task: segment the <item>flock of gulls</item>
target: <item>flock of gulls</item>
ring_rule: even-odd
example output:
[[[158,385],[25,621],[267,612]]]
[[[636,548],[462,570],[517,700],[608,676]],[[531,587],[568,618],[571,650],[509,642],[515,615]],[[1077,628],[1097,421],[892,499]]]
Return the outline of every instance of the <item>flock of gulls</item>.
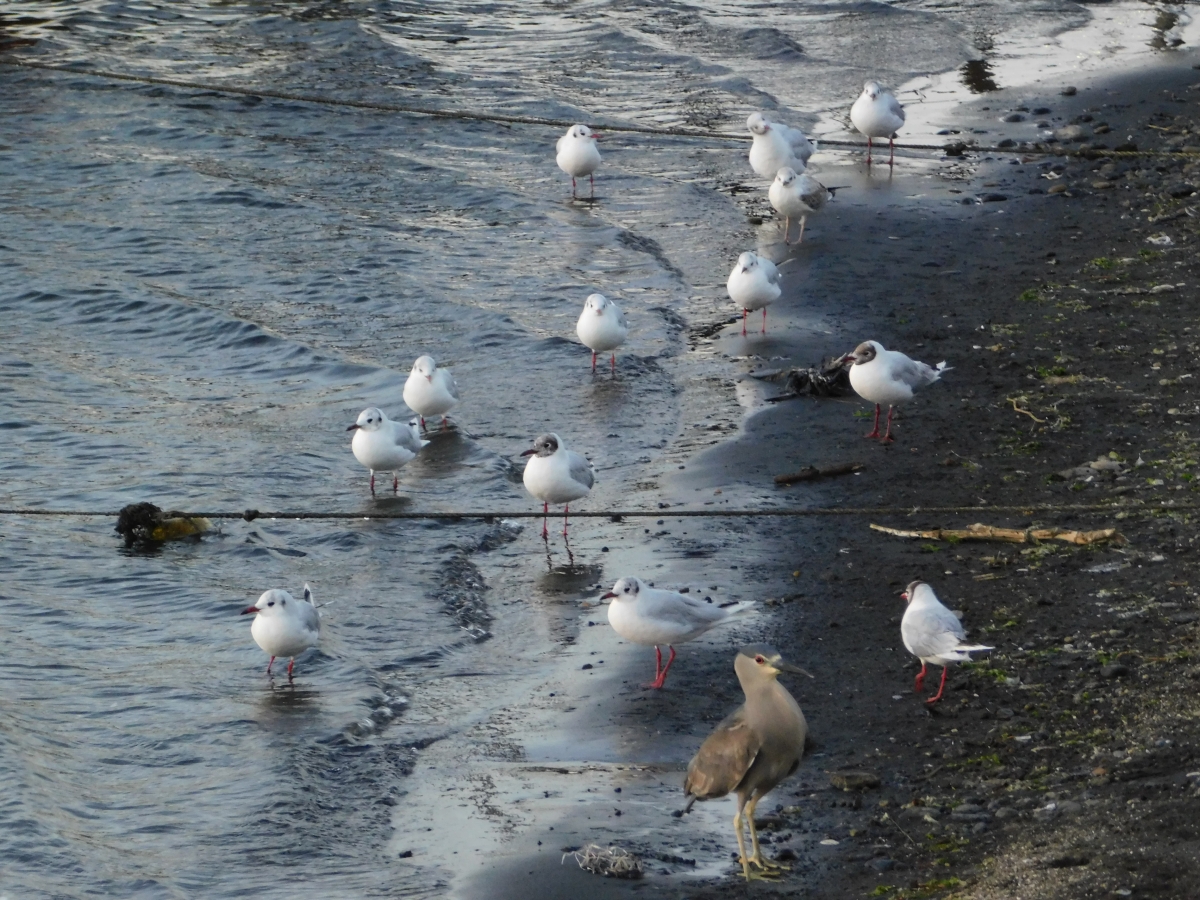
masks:
[[[748,879],[771,877],[784,868],[763,858],[753,820],[756,802],[799,768],[808,728],[798,703],[776,677],[783,673],[809,674],[787,662],[770,646],[753,644],[740,649],[733,665],[746,701],[717,726],[690,761],[685,782],[688,811],[695,801],[736,795],[735,829],[743,875]],[[609,624],[624,640],[656,649],[656,676],[642,687],[661,690],[676,655],[675,645],[691,641],[753,609],[753,601],[720,605],[675,591],[658,589],[637,578],[625,576],[606,594]],[[460,397],[453,375],[427,355],[416,359],[402,394],[415,419],[396,422],[375,406],[363,410],[351,426],[353,456],[369,471],[372,495],[377,472],[393,474],[393,491],[398,490],[398,472],[427,445],[428,419],[441,417],[443,429]],[[754,173],[771,180],[768,200],[784,219],[783,238],[787,245],[793,218],[801,221],[797,242],[802,241],[807,218],[820,212],[835,192],[805,171],[816,148],[803,132],[754,113],[746,121],[754,140],[748,158]],[[936,381],[947,368],[944,362],[934,368],[869,340],[841,359],[850,366],[850,382],[857,395],[876,405],[874,429],[865,437],[890,441],[893,407],[911,398],[915,389]],[[915,580],[901,595],[908,604],[900,626],[904,645],[922,663],[914,688],[921,694],[928,664],[943,666],[939,690],[927,703],[936,703],[944,694],[947,667],[989,647],[968,643],[960,617],[941,603],[929,585]],[[563,535],[567,535],[569,504],[588,495],[595,482],[595,469],[586,457],[569,449],[557,433],[539,435],[522,455],[528,458],[522,481],[529,494],[543,503],[543,538],[548,538],[549,505],[564,506]],[[268,676],[276,658],[289,658],[289,680],[297,657],[320,642],[321,619],[307,583],[300,601],[281,588],[267,591],[242,613],[255,615],[250,635],[269,657]],[[766,308],[781,295],[779,268],[767,258],[750,251],[741,253],[727,283],[728,295],[743,312],[743,334],[748,313],[762,308],[765,334]],[[599,354],[609,353],[611,370],[616,371],[615,352],[629,335],[629,326],[618,304],[596,292],[587,298],[575,332],[591,353],[593,374]],[[890,147],[905,118],[903,107],[875,82],[868,82],[850,110],[851,123],[868,138],[868,166],[873,138],[888,138]],[[577,197],[577,180],[586,176],[594,199],[594,174],[601,164],[597,133],[578,123],[557,140],[556,162],[571,178],[573,199]],[[888,404],[886,431],[879,435],[882,404]],[[748,823],[752,853],[746,853],[742,822]],[[660,649],[670,650],[664,667]]]

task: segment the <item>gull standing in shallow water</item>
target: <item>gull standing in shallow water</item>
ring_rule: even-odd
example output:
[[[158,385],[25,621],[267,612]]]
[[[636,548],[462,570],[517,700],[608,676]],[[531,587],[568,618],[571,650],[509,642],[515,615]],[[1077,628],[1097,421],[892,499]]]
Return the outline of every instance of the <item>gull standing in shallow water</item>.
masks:
[[[990,646],[964,643],[966,632],[957,616],[940,602],[929,585],[918,580],[912,582],[901,595],[908,605],[901,622],[902,639],[908,651],[921,660],[922,668],[916,677],[914,691],[921,694],[928,664],[942,665],[943,670],[938,693],[925,702],[932,705],[942,698],[946,681],[948,665],[954,662],[971,661],[970,652],[992,650]]]
[[[783,124],[770,121],[762,114],[757,112],[750,115],[747,120],[747,127],[753,136],[753,142],[749,154],[749,161],[752,168],[761,177],[773,179],[780,168],[789,167],[800,172],[804,170],[815,148],[802,131]]]
[[[556,146],[556,162],[560,169],[572,177],[572,198],[576,199],[576,177],[589,176],[591,188],[591,198],[594,199],[594,173],[601,163],[601,156],[595,142],[601,137],[585,125],[575,124],[558,140]]]
[[[807,217],[820,211],[833,196],[833,190],[827,188],[809,174],[799,174],[789,166],[779,170],[769,190],[769,201],[774,209],[785,216],[784,243],[789,244],[790,218],[799,217],[801,226],[797,244],[802,242]]]
[[[743,327],[742,334],[746,336],[746,319],[749,311],[763,309],[762,333],[765,333],[766,307],[777,299],[781,295],[780,274],[775,264],[765,257],[759,256],[751,250],[741,254],[727,281],[727,290],[731,298],[743,312]]]
[[[881,440],[889,443],[894,404],[912,399],[914,388],[921,387],[939,380],[942,373],[949,370],[944,361],[935,367],[913,360],[901,352],[886,350],[877,340],[860,343],[854,352],[843,357],[842,362],[853,362],[849,374],[851,385],[859,396],[876,405],[873,431],[867,434],[866,438],[880,438],[878,430],[882,402],[889,405],[886,433]]]
[[[877,82],[869,81],[864,86],[863,91],[853,104],[850,113],[851,122],[858,131],[868,137],[868,148],[867,165],[871,165],[871,152],[873,138],[888,137],[890,151],[889,166],[894,165],[894,136],[905,123],[906,115],[902,106],[891,93],[883,89]]]
[[[685,814],[695,801],[722,797],[731,792],[736,792],[736,811],[733,821],[744,875],[747,880],[764,876],[750,873],[750,863],[763,870],[768,877],[784,867],[769,863],[762,858],[754,820],[755,806],[764,795],[797,770],[804,752],[807,733],[805,718],[795,699],[776,679],[782,671],[812,676],[802,669],[784,662],[778,652],[766,645],[748,645],[739,651],[734,667],[746,701],[718,725],[716,729],[704,742],[689,764],[684,786],[688,801]],[[743,814],[749,825],[754,855],[747,857],[742,829]]]
[[[543,538],[548,537],[547,522],[549,503],[564,504],[563,536],[568,533],[569,502],[587,496],[595,481],[594,467],[585,457],[567,449],[557,434],[549,433],[537,437],[533,447],[521,453],[522,457],[530,457],[523,474],[523,483],[529,493],[544,504]]]
[[[278,657],[289,657],[288,678],[292,678],[295,657],[319,642],[321,626],[319,614],[313,602],[311,588],[305,583],[302,601],[298,601],[286,590],[272,589],[263,593],[254,604],[244,609],[242,615],[255,613],[251,629],[252,636],[259,647],[271,657],[266,671],[269,676],[274,660]]]
[[[403,394],[404,402],[418,415],[421,429],[426,429],[425,416],[441,415],[443,419],[443,428],[447,423],[446,414],[459,402],[458,386],[448,369],[439,369],[431,356],[423,355],[416,360],[404,387]]]
[[[412,460],[423,446],[430,442],[421,439],[415,422],[404,423],[392,421],[378,408],[367,408],[361,412],[355,424],[348,427],[346,431],[356,431],[352,441],[352,450],[357,460],[371,471],[370,483],[371,493],[375,493],[375,471],[394,473],[393,491],[398,491],[398,470]]]
[[[731,617],[754,606],[754,602],[748,601],[719,606],[675,592],[650,587],[637,578],[628,577],[618,580],[610,591],[600,598],[612,600],[608,610],[609,623],[618,636],[637,644],[656,647],[656,672],[654,680],[642,687],[662,689],[668,671],[676,655],[673,644],[687,642],[699,637]],[[663,667],[660,647],[663,643],[670,648],[668,663]]]
[[[576,332],[582,343],[592,350],[592,373],[596,371],[597,352],[608,352],[620,347],[627,337],[629,328],[625,316],[617,304],[599,293],[593,293],[586,299],[584,308],[577,323]],[[615,351],[611,359],[612,371],[615,375]]]

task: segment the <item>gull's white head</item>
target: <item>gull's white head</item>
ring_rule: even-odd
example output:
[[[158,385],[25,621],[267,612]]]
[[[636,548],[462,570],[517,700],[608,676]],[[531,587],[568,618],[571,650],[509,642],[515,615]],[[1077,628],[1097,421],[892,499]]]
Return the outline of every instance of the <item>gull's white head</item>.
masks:
[[[569,129],[568,136],[577,139],[595,139],[600,136],[593,132],[588,126],[581,124],[576,124]]]
[[[585,309],[593,312],[597,315],[602,315],[610,305],[610,301],[603,295],[599,293],[594,293],[589,295],[585,302]]]
[[[372,407],[363,410],[359,415],[355,424],[348,427],[348,431],[359,429],[369,432],[376,431],[381,429],[386,418],[380,409]]]
[[[760,135],[766,134],[770,129],[770,122],[760,113],[757,112],[750,115],[747,120],[747,127],[751,134]]]
[[[738,266],[742,272],[747,273],[758,266],[759,261],[757,255],[751,251],[741,253],[738,259]]]
[[[632,602],[637,600],[640,591],[644,585],[637,577],[626,577],[618,580],[610,591],[603,595],[600,599],[610,599],[616,602]]]
[[[776,181],[782,185],[786,186],[791,184],[797,179],[797,174],[793,168],[789,167],[784,167],[777,172]]]
[[[263,593],[254,604],[244,609],[242,615],[253,613],[269,618],[274,617],[286,616],[289,611],[289,604],[294,610],[296,602],[290,593],[281,589],[272,589]],[[307,589],[306,584],[306,595],[311,596]]]
[[[418,358],[413,365],[412,372],[427,378],[430,382],[437,368],[433,358],[427,355]]]
[[[869,81],[864,84],[863,94],[873,101],[877,99],[883,90],[879,83],[873,81]]]

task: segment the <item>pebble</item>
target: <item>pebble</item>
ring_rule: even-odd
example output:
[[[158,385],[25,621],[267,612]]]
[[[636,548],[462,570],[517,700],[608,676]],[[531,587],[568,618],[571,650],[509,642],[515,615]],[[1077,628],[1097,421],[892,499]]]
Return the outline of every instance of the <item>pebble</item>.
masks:
[[[1001,121],[1007,123],[1015,123],[1025,121],[1025,116],[1019,113],[1011,113],[1001,118]]]
[[[1112,181],[1104,180],[1097,180],[1092,182],[1092,188],[1098,190],[1104,190],[1113,188],[1115,186]]]
[[[879,872],[883,872],[891,870],[895,865],[894,860],[885,857],[875,859],[870,862],[870,866]]]
[[[1128,666],[1119,663],[1107,664],[1101,668],[1100,673],[1103,678],[1110,679],[1125,677],[1130,674],[1130,670]]]
[[[1084,128],[1079,125],[1067,125],[1055,130],[1054,137],[1061,141],[1068,142],[1082,140],[1086,133]]]
[[[981,195],[980,200],[982,203],[995,202],[1002,202],[1008,199],[1006,194],[992,192]]]
[[[1049,188],[1047,192],[1049,194],[1058,194],[1065,193],[1068,189],[1066,184],[1059,183]]]
[[[1061,95],[1066,96],[1073,96],[1077,94],[1077,88],[1074,86],[1067,86],[1062,89]]]

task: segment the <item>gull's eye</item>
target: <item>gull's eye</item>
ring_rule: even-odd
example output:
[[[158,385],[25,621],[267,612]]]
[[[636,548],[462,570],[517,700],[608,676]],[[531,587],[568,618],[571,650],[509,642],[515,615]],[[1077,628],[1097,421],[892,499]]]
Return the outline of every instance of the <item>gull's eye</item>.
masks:
[[[268,607],[272,607],[275,605],[275,601],[271,601],[268,603]]]
[[[765,663],[764,657],[760,655],[755,657],[756,663],[761,665]]]

